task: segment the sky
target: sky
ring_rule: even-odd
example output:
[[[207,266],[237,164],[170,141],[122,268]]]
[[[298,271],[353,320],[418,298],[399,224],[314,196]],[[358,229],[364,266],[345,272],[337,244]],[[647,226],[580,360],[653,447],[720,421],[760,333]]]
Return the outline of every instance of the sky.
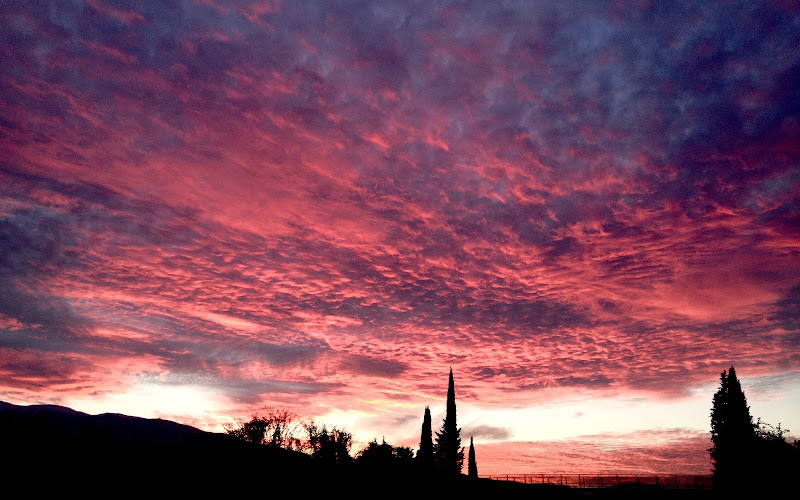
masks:
[[[800,3],[796,1],[430,2],[131,1],[75,0],[52,2],[0,2],[0,399],[15,404],[59,404],[91,413],[113,412],[171,419],[216,432],[236,420],[279,408],[353,432],[357,450],[374,438],[417,449],[424,408],[430,405],[436,430],[444,415],[448,371],[453,368],[462,440],[474,435],[479,473],[566,472],[709,473],[710,405],[722,371],[735,365],[754,417],[800,432]]]

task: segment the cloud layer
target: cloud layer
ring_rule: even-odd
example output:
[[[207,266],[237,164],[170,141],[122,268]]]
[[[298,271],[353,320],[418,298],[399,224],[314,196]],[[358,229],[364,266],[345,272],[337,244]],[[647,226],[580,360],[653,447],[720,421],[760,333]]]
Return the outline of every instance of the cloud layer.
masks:
[[[448,366],[458,374],[460,397],[486,407],[525,407],[556,391],[643,392],[659,398],[680,397],[714,381],[731,364],[753,377],[785,375],[796,381],[800,368],[800,140],[800,15],[791,2],[698,2],[680,6],[635,1],[606,4],[354,2],[343,5],[208,0],[166,3],[95,1],[6,6],[0,14],[0,241],[0,396],[15,402],[123,394],[139,383],[207,387],[223,398],[207,411],[210,424],[265,406],[285,406],[316,415],[336,411],[402,417],[441,399]],[[503,432],[502,423],[486,422],[485,433]]]

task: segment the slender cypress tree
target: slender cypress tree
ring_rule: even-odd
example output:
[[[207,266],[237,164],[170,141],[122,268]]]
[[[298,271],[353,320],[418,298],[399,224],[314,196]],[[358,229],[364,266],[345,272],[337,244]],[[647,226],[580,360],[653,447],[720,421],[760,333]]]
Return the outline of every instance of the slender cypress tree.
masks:
[[[418,461],[422,469],[426,471],[433,469],[434,463],[432,433],[432,421],[429,407],[426,406],[422,426],[420,442],[420,447],[417,456]]]
[[[474,445],[473,443],[473,439],[471,436],[470,440],[470,444],[468,456],[468,477],[473,478],[478,478],[478,473],[475,455]]]
[[[463,466],[464,454],[464,450],[461,446],[460,430],[457,426],[456,419],[456,410],[453,375],[451,368],[450,370],[447,400],[446,414],[441,431],[436,433],[437,437],[434,449],[434,455],[437,468],[441,471],[447,474],[460,474]]]

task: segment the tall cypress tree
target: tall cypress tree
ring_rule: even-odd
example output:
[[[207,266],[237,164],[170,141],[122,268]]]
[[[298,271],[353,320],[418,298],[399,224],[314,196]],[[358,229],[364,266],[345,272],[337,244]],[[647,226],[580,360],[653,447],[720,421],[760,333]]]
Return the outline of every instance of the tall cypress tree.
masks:
[[[434,461],[432,435],[432,421],[429,407],[426,406],[422,426],[420,442],[420,447],[417,456],[418,461],[422,469],[426,471],[433,469]]]
[[[755,429],[746,399],[732,366],[727,374],[724,370],[721,374],[720,386],[713,398],[711,413],[711,431],[713,447],[709,449],[714,467],[713,475],[715,488],[725,489],[740,482],[751,475],[753,454],[756,438]]]
[[[450,370],[446,410],[446,414],[441,431],[436,433],[437,437],[434,449],[434,455],[437,468],[441,471],[447,474],[460,474],[463,466],[464,451],[461,445],[460,430],[457,426],[456,419],[456,410],[454,384],[452,369]]]
[[[468,456],[468,477],[473,478],[477,478],[478,476],[477,464],[476,462],[474,446],[473,442],[473,438],[471,436],[470,440],[470,444]]]

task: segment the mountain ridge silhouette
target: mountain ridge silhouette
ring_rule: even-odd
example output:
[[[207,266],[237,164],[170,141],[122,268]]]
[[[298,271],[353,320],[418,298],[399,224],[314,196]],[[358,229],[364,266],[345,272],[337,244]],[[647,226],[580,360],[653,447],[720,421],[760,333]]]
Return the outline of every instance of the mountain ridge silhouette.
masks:
[[[99,492],[124,485],[137,489],[165,488],[174,492],[216,490],[221,491],[250,489],[240,478],[263,476],[265,471],[288,478],[316,468],[311,458],[301,453],[246,443],[225,434],[206,432],[191,426],[163,419],[150,419],[114,413],[92,415],[57,405],[40,405],[22,406],[0,401],[0,441],[3,455],[11,460],[4,472],[9,477],[34,483],[39,488],[50,488],[60,484]]]

